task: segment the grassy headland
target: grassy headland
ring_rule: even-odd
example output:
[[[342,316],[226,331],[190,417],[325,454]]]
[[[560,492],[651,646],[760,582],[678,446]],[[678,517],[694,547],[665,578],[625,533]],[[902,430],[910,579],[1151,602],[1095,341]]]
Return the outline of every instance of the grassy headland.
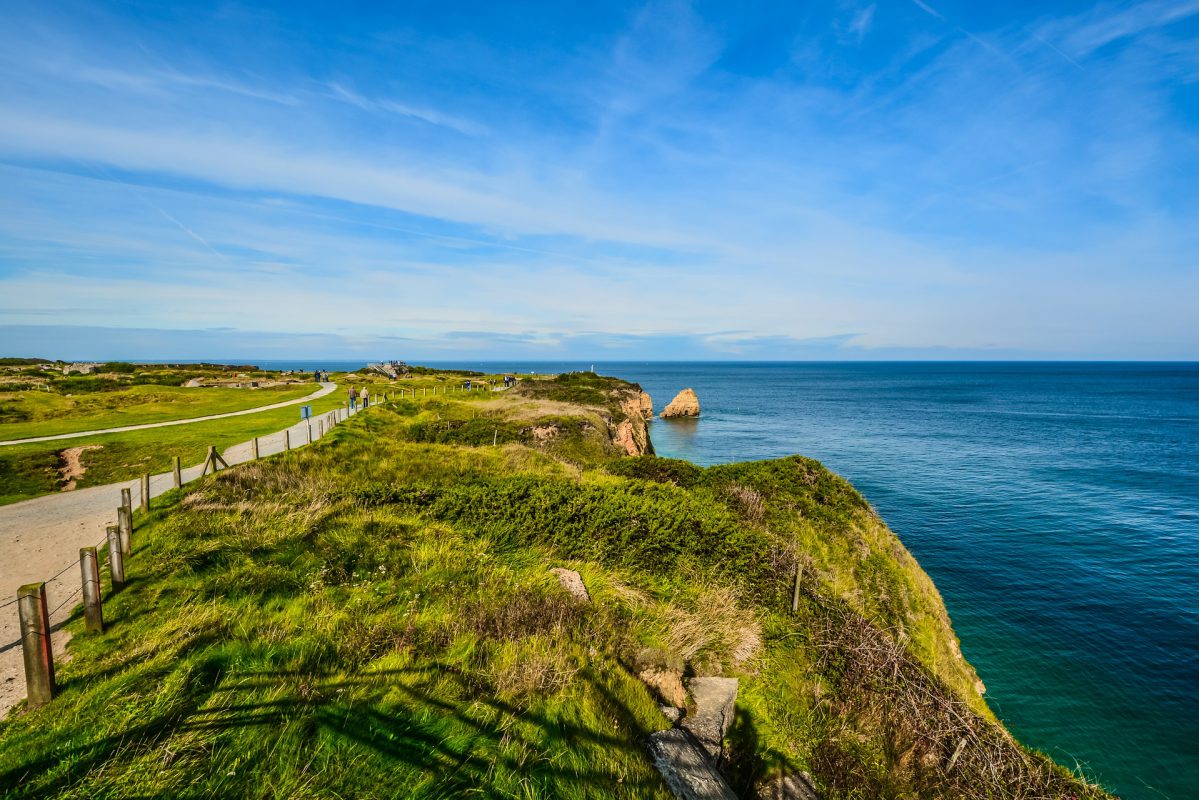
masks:
[[[11,364],[0,372],[0,441],[190,418],[252,408],[307,396],[318,388],[308,373],[292,376],[244,367],[229,369],[212,366],[133,365],[113,362],[88,375],[62,375],[61,366],[45,370],[31,363]],[[169,470],[173,456],[180,456],[185,464],[199,463],[210,443],[219,449],[282,429],[298,420],[298,409],[292,406],[228,419],[161,428],[0,447],[0,505],[60,491],[64,450],[82,447],[77,456],[85,471],[73,484],[78,489]],[[377,393],[406,391],[410,397],[424,389],[429,400],[437,396],[433,392],[461,386],[464,375],[417,370],[415,374],[396,381],[368,372],[330,374],[340,389],[311,403],[316,414],[344,405],[349,384]],[[194,379],[211,384],[241,382],[243,389],[211,385],[193,388],[184,385]],[[475,375],[475,379],[495,382],[495,376]],[[262,388],[248,388],[252,381],[261,382]]]
[[[523,383],[506,393],[404,399],[353,418],[311,448],[229,470],[172,496],[139,523],[127,587],[106,597],[107,632],[88,636],[73,617],[72,659],[59,670],[64,692],[50,706],[0,722],[0,785],[10,797],[227,796],[264,797],[670,797],[645,755],[643,736],[669,725],[656,707],[661,700],[637,675],[725,675],[740,679],[736,718],[727,745],[727,772],[738,793],[747,798],[771,776],[806,770],[827,798],[1098,798],[1106,795],[1013,741],[988,711],[932,583],[856,490],[817,463],[801,457],[709,468],[637,454],[636,390],[610,378],[571,375]],[[593,600],[573,599],[548,571],[560,565],[580,571]],[[790,609],[799,573],[798,610]]]

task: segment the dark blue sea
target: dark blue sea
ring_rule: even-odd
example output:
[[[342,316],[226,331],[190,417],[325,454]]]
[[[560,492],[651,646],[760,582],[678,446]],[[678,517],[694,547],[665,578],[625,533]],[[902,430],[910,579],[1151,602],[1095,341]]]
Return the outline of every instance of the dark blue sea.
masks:
[[[1033,363],[595,363],[596,371],[636,381],[651,393],[658,410],[681,388],[693,387],[701,400],[702,418],[693,422],[654,421],[650,432],[658,453],[706,465],[803,453],[847,477],[881,513],[939,586],[966,654],[988,687],[988,702],[1018,738],[1129,798],[1199,798],[1199,364]],[[445,366],[546,373],[590,368],[590,363],[456,363]]]

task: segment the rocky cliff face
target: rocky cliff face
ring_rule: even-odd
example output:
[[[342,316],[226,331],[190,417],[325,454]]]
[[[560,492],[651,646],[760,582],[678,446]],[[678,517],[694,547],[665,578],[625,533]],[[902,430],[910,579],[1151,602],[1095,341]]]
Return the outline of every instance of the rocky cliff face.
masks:
[[[588,439],[591,443],[582,449],[593,453],[590,457],[598,457],[601,452],[607,457],[653,455],[654,450],[647,431],[653,410],[652,399],[638,386],[619,379],[587,373],[567,373],[543,380],[521,380],[511,392],[511,396],[538,401],[535,405],[527,405],[521,411],[522,417],[536,424],[529,426],[528,431],[534,435],[537,443],[567,455],[571,460],[580,460],[581,449],[566,443],[568,430],[576,430],[576,438]],[[590,448],[600,448],[594,453]]]
[[[664,418],[681,417],[699,417],[700,409],[698,398],[693,389],[687,388],[679,392],[676,396],[667,406],[660,415]]]
[[[649,437],[647,424],[652,415],[652,401],[646,392],[636,389],[626,391],[620,406],[625,418],[616,424],[613,440],[624,449],[627,455],[634,456],[655,454]]]

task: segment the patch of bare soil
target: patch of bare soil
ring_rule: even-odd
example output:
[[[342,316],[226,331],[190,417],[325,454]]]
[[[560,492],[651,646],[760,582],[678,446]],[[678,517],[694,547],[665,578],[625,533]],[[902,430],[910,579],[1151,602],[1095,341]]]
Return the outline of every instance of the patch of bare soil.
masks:
[[[70,491],[76,489],[76,481],[84,475],[86,470],[82,463],[81,457],[84,452],[95,449],[102,449],[104,445],[89,445],[64,449],[59,455],[62,465],[59,469],[60,479],[62,483],[61,491]]]

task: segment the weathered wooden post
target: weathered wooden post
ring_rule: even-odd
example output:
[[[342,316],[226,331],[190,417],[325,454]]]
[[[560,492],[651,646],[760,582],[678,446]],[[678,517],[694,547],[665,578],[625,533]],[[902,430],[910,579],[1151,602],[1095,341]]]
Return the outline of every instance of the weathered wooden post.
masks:
[[[50,627],[44,583],[34,583],[19,587],[18,593],[18,611],[29,707],[42,706],[50,701],[56,692]]]
[[[131,494],[131,489],[127,488],[122,488],[121,493],[121,505],[132,511]]]
[[[318,421],[318,438],[324,438],[324,419]]]
[[[285,435],[285,450],[291,450],[290,435],[290,429],[285,429],[284,433]]]
[[[175,456],[172,463],[173,483],[175,489],[181,489],[182,485],[181,464],[181,459],[179,456]]]
[[[307,424],[307,444],[311,444],[313,440],[312,426],[310,421]]]
[[[140,486],[141,492],[140,508],[142,512],[148,512],[150,505],[150,474],[142,474]]]
[[[121,507],[118,510],[118,524],[117,528],[120,541],[120,549],[123,554],[127,555],[131,553],[132,528],[132,516],[127,508]]]
[[[803,567],[802,562],[797,562],[796,573],[791,608],[792,613],[798,613]]]
[[[106,530],[108,545],[108,552],[113,590],[123,586],[125,580],[120,532],[118,526],[108,526]]]
[[[259,438],[255,436],[252,440],[252,459],[257,461],[260,457],[260,453]]]
[[[97,555],[95,547],[87,547],[80,550],[80,560],[85,620],[85,628],[87,632],[103,632],[103,619]]]

